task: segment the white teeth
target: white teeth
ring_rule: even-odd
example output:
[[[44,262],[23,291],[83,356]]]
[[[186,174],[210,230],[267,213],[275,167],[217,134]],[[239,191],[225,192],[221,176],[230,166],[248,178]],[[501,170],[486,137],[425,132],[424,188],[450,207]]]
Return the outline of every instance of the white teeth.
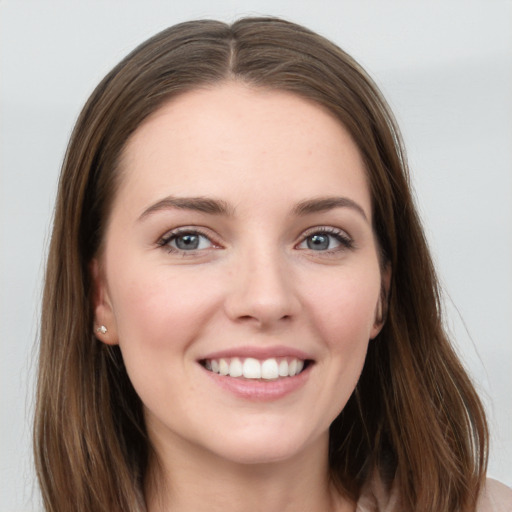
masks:
[[[272,380],[281,377],[291,377],[300,373],[304,367],[304,360],[292,358],[271,358],[261,361],[254,358],[249,358],[243,359],[235,357],[231,359],[227,358],[213,359],[204,360],[204,366],[206,369],[223,376],[238,377],[243,377],[247,379],[259,379]]]
[[[276,379],[279,375],[278,370],[278,365],[276,359],[266,359],[261,365],[261,377],[268,380],[272,379]]]
[[[251,379],[257,379],[261,378],[261,365],[259,361],[255,359],[251,358],[247,358],[243,364],[243,377]]]
[[[230,366],[226,360],[224,359],[220,359],[219,364],[219,373],[222,375],[227,375],[229,374]]]
[[[232,377],[238,377],[242,376],[243,372],[242,364],[240,360],[241,359],[235,358],[231,360],[231,361],[229,369],[229,375]]]

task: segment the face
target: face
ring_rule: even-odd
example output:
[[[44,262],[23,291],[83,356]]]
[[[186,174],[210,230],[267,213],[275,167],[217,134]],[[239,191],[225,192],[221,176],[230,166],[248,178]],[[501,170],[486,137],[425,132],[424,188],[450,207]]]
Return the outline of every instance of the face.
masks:
[[[372,225],[371,201],[364,167],[358,149],[342,125],[320,107],[289,93],[259,90],[238,84],[223,84],[213,88],[185,93],[162,107],[138,128],[127,144],[122,158],[122,182],[115,199],[105,236],[104,250],[92,266],[96,285],[95,321],[109,330],[97,335],[104,343],[119,344],[130,379],[143,403],[149,436],[156,448],[186,446],[195,453],[239,462],[269,462],[293,458],[315,446],[327,446],[329,425],[343,408],[354,389],[363,366],[368,344],[381,327],[377,319],[381,287],[389,278],[381,272]]]

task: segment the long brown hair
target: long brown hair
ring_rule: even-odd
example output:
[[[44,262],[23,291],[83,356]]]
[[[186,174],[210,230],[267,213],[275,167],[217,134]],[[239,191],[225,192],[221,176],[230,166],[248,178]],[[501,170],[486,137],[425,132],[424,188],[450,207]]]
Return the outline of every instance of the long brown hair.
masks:
[[[298,25],[274,18],[242,19],[231,25],[213,21],[188,22],[169,28],[139,46],[105,77],[87,102],[77,122],[68,147],[60,178],[43,299],[38,386],[34,433],[36,467],[47,512],[95,511],[124,512],[145,510],[143,484],[151,448],[146,434],[141,403],[127,376],[119,349],[99,342],[94,336],[89,262],[98,253],[119,177],[119,159],[127,140],[145,118],[171,98],[187,90],[228,80],[239,80],[252,86],[288,91],[314,101],[328,109],[349,130],[364,159],[372,195],[375,233],[382,251],[382,263],[392,267],[392,280],[387,303],[387,320],[379,336],[371,342],[362,374],[350,401],[331,426],[329,451],[331,475],[341,491],[356,501],[363,485],[377,474],[388,487],[394,483],[404,510],[447,512],[473,509],[486,469],[488,434],[483,408],[443,329],[438,283],[410,190],[406,161],[398,129],[386,103],[370,78],[350,56],[326,39]]]

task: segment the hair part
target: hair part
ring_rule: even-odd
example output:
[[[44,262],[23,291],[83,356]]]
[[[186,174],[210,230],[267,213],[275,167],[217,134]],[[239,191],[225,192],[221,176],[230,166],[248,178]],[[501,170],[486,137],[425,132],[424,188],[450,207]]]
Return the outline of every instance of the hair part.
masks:
[[[236,79],[251,86],[287,91],[313,101],[329,111],[348,129],[365,162],[372,199],[374,231],[382,252],[382,264],[392,268],[391,288],[384,301],[386,322],[380,334],[370,344],[364,368],[356,390],[330,429],[329,462],[333,479],[344,494],[356,501],[361,489],[376,472],[388,487],[394,482],[405,511],[473,511],[486,468],[488,439],[484,410],[443,329],[437,279],[411,193],[405,155],[395,120],[375,84],[353,59],[328,40],[300,26],[274,18],[248,18],[230,25],[213,21],[188,22],[171,27],[140,45],[109,73],[92,94],[79,117],[69,143],[60,179],[44,289],[34,435],[36,467],[47,512],[145,511],[144,482],[151,453],[141,403],[127,376],[119,348],[104,345],[94,337],[90,262],[100,251],[113,200],[122,177],[121,155],[128,140],[144,120],[166,102],[184,92]]]

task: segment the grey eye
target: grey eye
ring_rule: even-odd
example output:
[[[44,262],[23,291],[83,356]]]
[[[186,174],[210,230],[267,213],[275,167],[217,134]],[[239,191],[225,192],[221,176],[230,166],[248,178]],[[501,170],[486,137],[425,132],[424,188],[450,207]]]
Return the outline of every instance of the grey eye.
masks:
[[[334,228],[322,228],[316,231],[310,231],[309,234],[306,234],[300,243],[296,248],[300,249],[318,252],[327,252],[353,248],[353,241],[345,232]]]
[[[175,243],[177,248],[181,250],[193,250],[198,248],[199,244],[199,236],[192,234],[186,234],[175,238]]]
[[[330,241],[333,237],[327,234],[316,234],[309,236],[306,240],[306,242],[308,249],[320,251],[318,250],[324,250],[329,249]]]
[[[300,249],[307,249],[315,251],[323,251],[335,249],[345,244],[344,238],[340,235],[336,233],[331,234],[322,232],[318,232],[312,234],[308,236],[303,240],[299,246]]]
[[[173,235],[172,239],[168,243],[168,245],[173,248],[183,251],[188,251],[199,250],[208,248],[212,246],[212,242],[205,236],[198,233],[183,233]]]

